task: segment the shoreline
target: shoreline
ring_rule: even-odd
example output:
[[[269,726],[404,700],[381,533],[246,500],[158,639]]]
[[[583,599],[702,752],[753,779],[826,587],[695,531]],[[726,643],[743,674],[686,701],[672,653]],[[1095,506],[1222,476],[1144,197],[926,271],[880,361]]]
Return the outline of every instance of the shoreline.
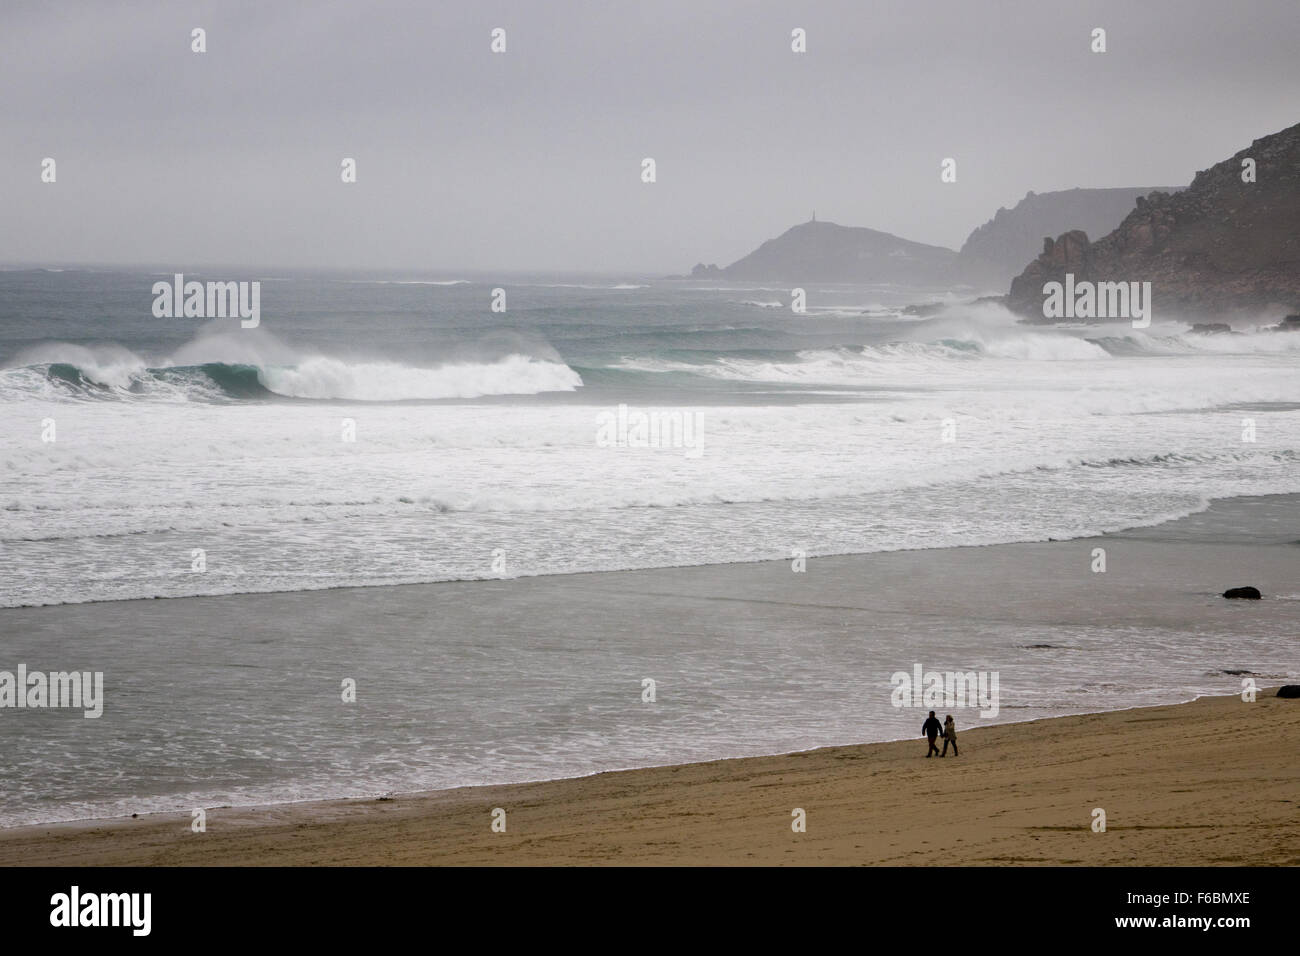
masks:
[[[390,582],[336,584],[306,588],[205,592],[190,594],[162,594],[125,598],[94,599],[43,604],[21,604],[0,606],[0,612],[131,604],[138,602],[170,601],[326,593],[389,588],[421,588],[442,585],[475,584],[509,581],[582,578],[586,576],[636,574],[645,572],[702,569],[789,563],[787,558],[762,557],[749,560],[711,562],[692,564],[661,564],[624,568],[583,570],[514,575],[503,577],[493,576]],[[1064,544],[1124,536],[1154,529],[1202,515],[1228,503],[1291,499],[1300,504],[1300,491],[1207,498],[1203,506],[1189,512],[1163,516],[1149,522],[1123,526],[1112,530],[1063,538],[1051,537],[965,544],[951,544],[896,548],[887,550],[836,552],[808,555],[808,560],[847,559],[904,553],[1001,548],[1026,545]]]
[[[1278,698],[1272,686],[1248,704],[1237,695],[980,727],[959,734],[960,757],[926,761],[922,738],[598,773],[554,780],[425,791],[402,795],[211,809],[203,833],[192,833],[188,811],[0,829],[0,865],[631,865],[941,865],[1036,864],[1059,865],[1300,865],[1300,766],[1274,763],[1279,732],[1288,740],[1300,731],[1300,703]],[[794,833],[789,825],[794,807],[806,810],[807,833]],[[492,809],[506,810],[506,833],[491,832]],[[1092,831],[1093,809],[1106,810],[1107,832]]]
[[[203,805],[204,810],[273,812],[281,808],[358,803],[370,801],[384,802],[491,788],[528,786],[579,781],[607,774],[632,773],[737,761],[774,759],[799,756],[823,750],[895,744],[911,741],[910,737],[892,737],[847,744],[822,744],[800,749],[765,754],[724,756],[704,759],[600,769],[581,774],[508,781],[502,780],[437,788],[353,793],[334,796],[229,804]],[[0,824],[0,839],[6,833],[18,830],[63,827],[86,827],[138,819],[142,821],[183,816],[197,807],[188,810],[170,809],[147,810],[129,815],[124,813],[53,820],[34,823]],[[998,721],[985,727],[1021,726],[1062,719],[1102,716],[1158,707],[1178,707],[1223,696],[1215,694],[1197,694],[1187,700],[1150,704],[1138,704],[1107,709]],[[1280,684],[1260,687],[1260,696],[1274,696]],[[976,726],[962,732],[968,734],[982,728]]]
[[[895,737],[850,744],[817,745],[807,748],[759,755],[727,756],[708,759],[601,769],[575,775],[510,781],[498,781],[430,789],[354,793],[336,796],[276,801],[205,805],[202,810],[275,812],[281,808],[308,807],[362,803],[370,801],[384,802],[495,788],[569,783],[607,774],[632,773],[737,761],[778,759],[849,747],[867,747],[908,742],[912,738]],[[195,808],[189,810],[167,809],[149,810],[129,815],[119,814],[73,818],[0,826],[0,840],[7,832],[64,827],[78,828],[137,820],[146,822],[164,818],[183,817]],[[1153,705],[1141,704],[1111,709],[1003,721],[987,726],[1020,726],[1055,720],[1123,713],[1153,707],[1177,707],[1222,695],[1199,694],[1189,700]],[[1275,694],[1277,685],[1261,689],[1261,697]],[[981,728],[976,727],[962,732],[967,735]]]
[[[436,685],[439,667],[464,667],[465,656],[445,656],[466,640],[528,663],[524,675],[542,674],[555,689],[517,703],[514,683],[496,692],[514,736],[492,738],[494,719],[470,716],[470,728],[426,732],[442,707],[436,690],[399,715],[432,750],[420,773],[372,773],[363,758],[327,778],[267,776],[235,784],[195,759],[156,770],[146,762],[125,771],[139,782],[134,794],[69,781],[58,788],[16,780],[2,833],[29,826],[86,825],[138,811],[147,818],[185,808],[258,810],[472,787],[533,785],[721,760],[777,758],[837,745],[896,742],[913,733],[911,716],[888,706],[889,674],[915,662],[1003,672],[1004,708],[992,721],[958,718],[960,731],[1186,702],[1234,689],[1243,670],[1264,685],[1295,682],[1294,665],[1283,653],[1300,613],[1300,556],[1291,517],[1300,495],[1226,498],[1189,517],[1094,538],[897,551],[809,558],[808,573],[794,575],[784,560],[472,581],[160,600],[102,602],[0,610],[13,635],[6,648],[15,661],[37,661],[59,634],[86,634],[102,650],[94,666],[122,676],[109,689],[109,722],[75,721],[62,732],[71,746],[80,730],[118,747],[159,726],[152,681],[168,678],[167,657],[208,656],[216,669],[204,670],[255,708],[284,694],[286,673],[323,681],[362,670],[368,681],[399,679],[415,667]],[[352,729],[327,684],[315,683],[288,713],[229,739],[238,747],[291,719],[294,735],[346,734],[317,757],[332,761],[335,746],[367,748],[390,733],[383,702],[373,722]],[[586,707],[601,699],[601,717],[533,733],[531,708]],[[647,673],[669,679],[667,709],[643,708],[621,682]],[[472,754],[466,747],[529,746],[534,739],[549,749],[530,759]],[[1224,601],[1222,588],[1250,583],[1262,587],[1262,602]],[[575,680],[573,665],[554,665],[559,649],[600,669]],[[1088,573],[1094,544],[1110,551],[1111,574]],[[576,750],[564,735],[603,732],[610,741]],[[764,671],[743,666],[769,644],[777,660]],[[211,693],[196,703],[228,713],[228,697]],[[762,709],[767,687],[791,704]],[[24,740],[19,723],[14,765],[20,770]],[[193,794],[172,792],[188,772]],[[35,797],[61,796],[44,814]],[[331,631],[342,639],[323,646],[314,636]],[[499,668],[476,671],[498,681]]]

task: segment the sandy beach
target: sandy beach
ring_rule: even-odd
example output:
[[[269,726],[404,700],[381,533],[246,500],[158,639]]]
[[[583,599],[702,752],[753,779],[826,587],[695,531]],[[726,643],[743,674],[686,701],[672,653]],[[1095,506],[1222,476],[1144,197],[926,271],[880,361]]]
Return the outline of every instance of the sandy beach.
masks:
[[[1300,768],[1291,757],[1300,722],[1300,701],[1276,698],[1269,688],[1250,704],[1237,697],[1205,698],[1185,704],[989,727],[962,734],[960,758],[925,759],[923,741],[906,741],[611,773],[531,784],[460,789],[379,800],[329,802],[209,811],[206,833],[192,833],[188,813],[0,831],[0,864],[9,865],[871,865],[1300,865]],[[506,810],[506,833],[491,832],[492,810]],[[1106,833],[1092,831],[1092,813],[1098,806],[1106,811]],[[790,829],[794,808],[806,811],[806,833]]]

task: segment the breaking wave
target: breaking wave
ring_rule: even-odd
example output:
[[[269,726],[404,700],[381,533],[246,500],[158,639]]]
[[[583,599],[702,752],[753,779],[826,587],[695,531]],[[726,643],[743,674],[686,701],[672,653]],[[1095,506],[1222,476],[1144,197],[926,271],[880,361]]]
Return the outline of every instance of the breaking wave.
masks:
[[[525,395],[578,389],[583,384],[580,375],[565,364],[514,354],[494,362],[449,364],[432,368],[412,367],[390,362],[350,362],[324,357],[307,358],[289,366],[218,362],[158,367],[61,362],[41,363],[0,371],[0,400],[93,400],[168,399],[178,401],[219,402],[265,401],[278,399],[371,401],[380,402],[469,398],[499,395]]]

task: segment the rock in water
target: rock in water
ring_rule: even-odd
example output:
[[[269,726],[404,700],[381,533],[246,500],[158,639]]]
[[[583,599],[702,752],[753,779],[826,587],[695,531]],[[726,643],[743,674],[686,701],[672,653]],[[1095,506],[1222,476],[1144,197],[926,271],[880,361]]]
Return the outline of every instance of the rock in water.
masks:
[[[1261,593],[1257,588],[1250,586],[1231,588],[1223,593],[1223,597],[1229,599],[1244,599],[1257,600],[1261,599]]]
[[[1286,685],[1279,688],[1276,696],[1280,698],[1300,698],[1300,685]]]

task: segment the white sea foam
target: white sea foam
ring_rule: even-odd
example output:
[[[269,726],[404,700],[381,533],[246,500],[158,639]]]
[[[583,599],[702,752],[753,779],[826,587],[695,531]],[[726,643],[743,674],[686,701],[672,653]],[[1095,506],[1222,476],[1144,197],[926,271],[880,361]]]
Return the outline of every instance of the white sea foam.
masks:
[[[304,355],[260,329],[237,333],[205,332],[167,357],[150,361],[123,347],[112,345],[89,347],[65,343],[50,343],[24,350],[9,369],[0,370],[0,400],[20,401],[33,397],[54,400],[78,397],[46,375],[45,367],[59,364],[73,366],[85,382],[119,393],[122,398],[188,400],[222,398],[221,383],[197,374],[183,380],[163,372],[218,364],[255,367],[258,380],[272,393],[293,398],[369,401],[428,400],[569,391],[582,387],[581,376],[562,362],[515,354],[493,361],[448,363],[431,367],[416,367],[394,362],[347,360],[320,355]]]
[[[513,354],[496,362],[450,364],[435,368],[414,368],[393,363],[349,363],[322,357],[307,359],[294,366],[273,366],[259,370],[259,379],[273,392],[290,397],[368,401],[461,398],[473,398],[492,395],[522,395],[575,390],[582,385],[581,377],[566,365]]]

